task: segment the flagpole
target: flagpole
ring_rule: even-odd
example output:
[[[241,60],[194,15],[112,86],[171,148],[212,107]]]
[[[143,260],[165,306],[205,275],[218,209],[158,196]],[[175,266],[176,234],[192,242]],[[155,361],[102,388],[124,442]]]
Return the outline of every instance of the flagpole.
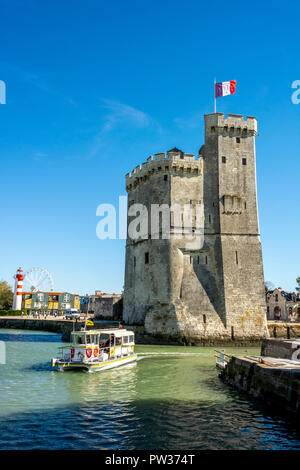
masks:
[[[216,94],[215,90],[216,86],[216,78],[214,78],[214,113],[216,113]]]
[[[85,319],[84,330],[86,330],[87,326],[87,320],[89,307],[90,299],[88,295],[88,302],[86,315]]]

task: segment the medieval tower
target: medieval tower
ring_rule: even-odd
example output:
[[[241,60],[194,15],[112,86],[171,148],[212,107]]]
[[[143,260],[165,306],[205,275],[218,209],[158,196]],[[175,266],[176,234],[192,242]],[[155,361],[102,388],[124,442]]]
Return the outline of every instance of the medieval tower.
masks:
[[[144,325],[146,333],[193,344],[214,344],[235,341],[249,343],[267,336],[266,310],[262,258],[258,218],[256,187],[255,137],[257,133],[257,118],[230,114],[225,118],[223,113],[205,115],[205,143],[199,151],[198,159],[175,148],[168,152],[155,155],[126,175],[126,187],[128,194],[128,208],[133,204],[142,204],[148,209],[149,227],[136,238],[127,237],[124,301],[124,319],[126,323]],[[203,208],[203,243],[187,246],[187,240],[176,236],[182,229],[173,213],[169,214],[170,223],[168,236],[163,237],[161,224],[156,235],[151,229],[151,208],[154,204],[173,206],[186,204]],[[196,238],[198,229],[193,218],[191,224],[192,232]],[[128,227],[133,218],[128,215]]]

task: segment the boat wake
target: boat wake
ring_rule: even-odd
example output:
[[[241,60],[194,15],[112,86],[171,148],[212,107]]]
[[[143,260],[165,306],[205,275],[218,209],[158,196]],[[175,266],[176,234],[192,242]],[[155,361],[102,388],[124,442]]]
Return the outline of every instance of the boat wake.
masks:
[[[196,356],[200,357],[204,355],[198,353],[194,353],[168,352],[146,352],[144,353],[137,353],[137,360],[139,360],[144,359],[148,357],[149,358],[155,356],[155,357],[160,356],[166,356],[171,357],[169,356],[179,357],[177,356],[183,357],[187,357]]]

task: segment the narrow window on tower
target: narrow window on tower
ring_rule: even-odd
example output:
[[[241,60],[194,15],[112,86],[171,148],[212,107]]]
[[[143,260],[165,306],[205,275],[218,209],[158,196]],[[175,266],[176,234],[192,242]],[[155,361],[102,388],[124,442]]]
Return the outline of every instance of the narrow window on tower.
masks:
[[[198,255],[197,261],[199,265],[200,262],[200,257]]]
[[[192,256],[190,256],[190,264],[192,264]]]
[[[240,263],[239,262],[238,257],[238,253],[236,250],[235,254],[236,256],[236,264]]]
[[[244,203],[244,207],[246,210],[247,207],[247,203],[245,201]]]
[[[206,255],[205,261],[207,265],[208,263],[208,257]]]
[[[146,252],[145,255],[145,264],[148,264],[149,262],[149,252]]]
[[[238,136],[236,139],[236,143],[240,144],[240,138]]]
[[[206,323],[206,316],[207,315],[203,314],[203,323]]]
[[[134,257],[134,269],[136,266],[136,257]]]
[[[211,223],[211,215],[209,214],[208,220],[209,218],[209,223]]]
[[[222,156],[222,163],[224,163],[225,165],[226,161],[226,157],[224,156]]]
[[[242,158],[242,163],[243,165],[247,165],[247,159],[246,158]]]
[[[168,179],[168,175],[164,175],[164,181],[167,181]]]
[[[235,327],[231,326],[231,338],[234,342],[235,339],[234,332],[234,328]]]

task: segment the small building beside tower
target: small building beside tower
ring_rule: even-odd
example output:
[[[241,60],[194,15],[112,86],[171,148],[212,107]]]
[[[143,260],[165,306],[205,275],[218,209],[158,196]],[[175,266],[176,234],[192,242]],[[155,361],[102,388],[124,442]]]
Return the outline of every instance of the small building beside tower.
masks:
[[[80,297],[80,308],[82,312],[86,313],[96,319],[109,319],[120,318],[121,320],[122,314],[122,295],[114,293],[110,294],[97,290],[94,295],[86,295]]]
[[[266,294],[267,312],[267,316],[268,320],[287,321],[300,321],[300,296],[293,292],[284,290],[279,287],[273,290],[269,290]]]

